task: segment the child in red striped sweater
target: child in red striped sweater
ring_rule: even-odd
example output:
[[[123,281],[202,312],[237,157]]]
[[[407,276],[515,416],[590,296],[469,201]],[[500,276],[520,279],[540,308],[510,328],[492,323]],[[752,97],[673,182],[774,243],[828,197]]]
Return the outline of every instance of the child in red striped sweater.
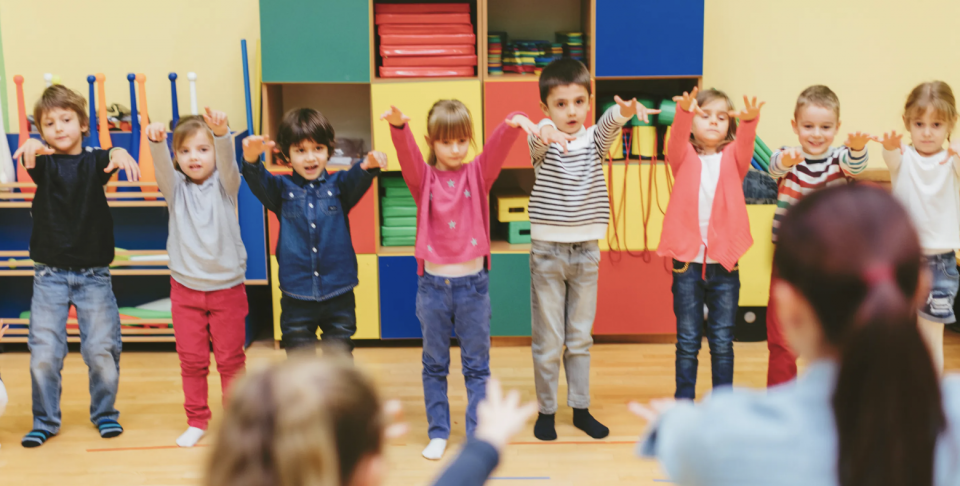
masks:
[[[792,126],[799,139],[800,147],[785,147],[773,153],[770,160],[770,175],[780,180],[776,213],[774,218],[772,237],[776,244],[779,225],[788,210],[803,197],[822,188],[845,184],[866,168],[868,159],[866,145],[871,135],[858,132],[849,135],[845,144],[836,148],[831,146],[840,128],[840,108],[838,96],[826,86],[816,85],[807,88],[798,97]],[[797,376],[796,358],[782,334],[775,310],[775,301],[770,297],[767,310],[767,328],[769,353],[768,372],[768,387],[791,380]],[[774,272],[770,280],[778,278]]]

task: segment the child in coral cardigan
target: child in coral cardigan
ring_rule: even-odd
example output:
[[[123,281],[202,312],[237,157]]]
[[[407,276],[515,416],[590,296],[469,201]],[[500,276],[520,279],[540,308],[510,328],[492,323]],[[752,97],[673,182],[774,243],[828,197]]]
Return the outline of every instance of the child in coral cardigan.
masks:
[[[713,387],[732,385],[734,360],[732,343],[739,296],[740,284],[737,262],[753,243],[741,184],[750,167],[761,103],[746,98],[743,111],[735,112],[731,101],[723,92],[711,89],[700,92],[695,87],[693,91],[674,98],[678,106],[668,146],[668,160],[676,180],[664,221],[658,254],[673,258],[673,279],[674,311],[677,319],[676,398],[694,399],[699,352],[701,345],[705,303],[708,310],[708,337],[711,353]],[[733,117],[740,120],[739,132]]]

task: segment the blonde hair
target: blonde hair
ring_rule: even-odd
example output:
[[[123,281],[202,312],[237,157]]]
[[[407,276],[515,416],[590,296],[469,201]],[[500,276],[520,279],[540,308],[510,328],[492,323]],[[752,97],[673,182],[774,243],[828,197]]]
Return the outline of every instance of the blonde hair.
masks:
[[[187,138],[194,136],[197,132],[202,131],[207,134],[211,144],[215,143],[213,133],[206,123],[202,116],[196,115],[180,118],[174,129],[172,139],[173,159],[175,169],[182,172],[177,161],[177,155],[181,146]]]
[[[940,81],[933,81],[920,84],[913,89],[907,99],[904,110],[904,120],[908,130],[910,120],[919,118],[926,112],[929,107],[933,107],[937,116],[948,123],[951,131],[957,120],[958,115],[955,98],[951,88],[947,83]]]
[[[734,109],[733,103],[727,95],[722,91],[711,88],[699,92],[696,99],[697,105],[701,108],[714,101],[720,99],[726,101],[728,112]],[[736,118],[730,116],[727,133],[724,139],[716,149],[718,153],[727,145],[735,140],[737,125]],[[691,129],[690,142],[698,153],[702,153],[703,149]]]
[[[248,375],[235,388],[208,465],[206,485],[211,486],[346,486],[351,480],[357,466],[365,457],[382,453],[383,421],[380,402],[370,381],[350,363],[338,360],[295,358]]]
[[[432,143],[437,141],[466,138],[470,141],[471,145],[475,148],[470,111],[460,100],[439,100],[432,106],[428,114],[427,133]],[[431,144],[427,163],[434,167],[437,161],[435,152]]]
[[[813,105],[832,110],[839,120],[840,113],[840,104],[838,96],[828,87],[824,85],[814,85],[805,89],[799,96],[797,100],[794,115],[795,120],[799,112],[802,108],[808,105]]]

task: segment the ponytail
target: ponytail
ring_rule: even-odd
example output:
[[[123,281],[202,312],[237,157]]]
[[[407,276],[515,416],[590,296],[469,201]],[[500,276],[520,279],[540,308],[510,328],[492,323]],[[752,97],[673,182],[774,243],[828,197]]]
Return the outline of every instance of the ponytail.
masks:
[[[932,485],[936,441],[945,424],[937,375],[931,364],[931,357],[917,327],[916,309],[905,297],[893,278],[885,278],[870,285],[858,313],[857,323],[841,345],[841,365],[832,401],[839,439],[838,473],[840,486],[885,486]]]
[[[800,292],[815,312],[825,339],[839,353],[839,369],[832,402],[838,437],[838,485],[843,486],[932,486],[936,442],[946,425],[937,373],[918,327],[916,306],[922,255],[916,232],[903,206],[882,189],[861,185],[828,188],[805,197],[787,213],[779,230],[779,241],[774,263],[780,277]]]

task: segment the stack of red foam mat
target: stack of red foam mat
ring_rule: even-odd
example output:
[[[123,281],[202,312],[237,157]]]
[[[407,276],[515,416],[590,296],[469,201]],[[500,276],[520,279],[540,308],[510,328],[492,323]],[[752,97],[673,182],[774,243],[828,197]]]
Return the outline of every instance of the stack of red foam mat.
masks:
[[[380,41],[380,54],[383,64],[379,67],[380,77],[474,77],[477,63],[476,38],[471,19],[470,4],[375,4],[375,21]]]

